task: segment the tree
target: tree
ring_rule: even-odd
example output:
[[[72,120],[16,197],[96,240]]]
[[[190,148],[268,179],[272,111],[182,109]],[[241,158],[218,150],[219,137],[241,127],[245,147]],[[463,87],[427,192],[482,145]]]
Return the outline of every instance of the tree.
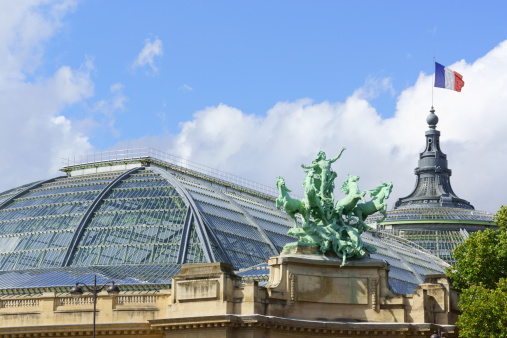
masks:
[[[507,279],[501,278],[494,289],[488,289],[481,285],[474,285],[469,289],[464,291],[460,298],[459,305],[462,311],[462,315],[460,315],[457,325],[460,329],[459,334],[462,337],[507,337]]]
[[[485,231],[472,233],[464,242],[455,249],[454,256],[457,262],[447,269],[447,274],[453,281],[453,286],[462,292],[459,304],[461,312],[457,325],[460,330],[460,337],[507,337],[507,207],[503,205],[494,217],[494,219],[500,230],[495,231],[487,228]]]

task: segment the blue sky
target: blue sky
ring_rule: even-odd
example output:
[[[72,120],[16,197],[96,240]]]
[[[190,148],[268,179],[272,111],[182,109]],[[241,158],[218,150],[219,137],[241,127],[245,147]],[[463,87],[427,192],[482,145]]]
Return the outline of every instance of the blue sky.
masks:
[[[478,171],[475,162],[494,159],[488,167],[502,168],[504,151],[507,145],[499,134],[485,124],[479,137],[482,141],[471,144],[470,130],[499,117],[506,107],[504,84],[507,72],[503,59],[504,41],[507,37],[507,3],[500,1],[478,2],[466,1],[236,1],[110,1],[33,0],[0,3],[0,57],[7,61],[0,68],[0,108],[3,112],[2,142],[11,146],[1,154],[9,161],[26,164],[27,170],[20,172],[5,171],[8,179],[0,185],[4,188],[57,173],[61,157],[78,153],[130,147],[150,146],[268,184],[280,173],[292,177],[296,186],[300,179],[291,168],[302,162],[309,162],[320,147],[331,152],[346,145],[351,155],[343,170],[360,171],[367,186],[378,180],[395,180],[394,199],[409,193],[414,181],[413,169],[416,165],[418,152],[424,143],[425,117],[431,105],[431,78],[434,52],[438,62],[462,72],[465,82],[463,94],[435,89],[435,106],[440,117],[444,151],[450,154],[450,165],[455,171],[454,185],[458,195],[489,211],[495,211],[503,201],[500,193],[491,201],[484,188],[504,180],[502,174],[491,173],[471,186],[467,178]],[[490,78],[498,82],[494,93],[477,85]],[[471,148],[485,157],[472,162]],[[506,126],[507,120],[498,118],[495,129]],[[270,140],[278,134],[284,141]],[[478,114],[484,115],[484,119],[476,120]]]
[[[505,24],[506,4],[500,1],[493,6],[476,6],[470,2],[422,2],[342,1],[156,1],[142,2],[84,1],[77,4],[74,11],[64,18],[64,26],[47,44],[43,61],[34,76],[47,76],[65,64],[77,69],[87,56],[93,59],[95,69],[91,76],[95,86],[95,95],[86,102],[89,107],[77,106],[71,107],[63,113],[80,120],[98,99],[108,98],[110,86],[117,82],[124,85],[123,93],[128,98],[123,112],[115,123],[118,134],[113,134],[107,129],[94,131],[91,141],[98,150],[112,147],[121,139],[178,132],[180,122],[188,120],[193,113],[205,107],[225,103],[251,114],[263,114],[277,102],[310,97],[315,101],[343,101],[369,79],[391,78],[392,90],[383,90],[370,102],[384,118],[392,116],[395,109],[397,94],[414,83],[420,72],[431,73],[433,51],[441,63],[449,64],[461,59],[472,62],[494,47],[507,36],[507,28]],[[162,42],[163,55],[154,57],[157,73],[146,66],[132,70],[132,64],[147,41],[158,39]]]

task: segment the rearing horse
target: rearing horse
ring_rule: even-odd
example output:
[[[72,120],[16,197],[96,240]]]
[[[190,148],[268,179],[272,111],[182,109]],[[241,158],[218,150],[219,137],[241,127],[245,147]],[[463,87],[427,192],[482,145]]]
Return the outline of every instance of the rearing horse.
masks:
[[[352,210],[352,214],[358,217],[358,223],[365,229],[370,228],[363,222],[368,216],[373,214],[379,210],[383,215],[383,217],[378,223],[382,222],[387,216],[386,212],[387,204],[388,203],[384,203],[384,199],[387,199],[390,195],[393,185],[392,183],[385,183],[381,182],[381,185],[376,188],[367,192],[373,199],[363,204],[359,204]]]
[[[338,215],[338,219],[343,225],[342,215],[346,214],[350,219],[350,215],[353,209],[356,205],[359,199],[365,202],[364,198],[366,191],[361,192],[358,187],[357,182],[360,178],[357,176],[351,176],[349,173],[347,180],[342,184],[341,190],[347,194],[347,196],[337,202],[334,208],[335,211]]]
[[[276,205],[277,209],[282,209],[295,221],[294,228],[298,227],[297,226],[297,219],[295,214],[300,212],[306,224],[307,213],[304,204],[300,201],[289,196],[289,192],[292,192],[285,185],[284,179],[280,176],[278,176],[276,185],[280,194],[276,200]]]

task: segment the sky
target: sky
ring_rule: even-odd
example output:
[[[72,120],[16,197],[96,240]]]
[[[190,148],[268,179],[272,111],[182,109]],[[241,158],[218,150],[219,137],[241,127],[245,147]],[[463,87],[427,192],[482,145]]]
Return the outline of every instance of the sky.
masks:
[[[299,164],[309,164],[321,148],[332,158],[344,147],[348,148],[333,168],[338,173],[337,182],[345,180],[347,174],[360,175],[360,189],[372,189],[382,181],[395,183],[388,205],[411,192],[415,182],[414,169],[424,145],[425,120],[432,105],[433,59],[463,75],[465,86],[461,93],[435,87],[433,94],[433,104],[440,119],[441,147],[448,157],[454,191],[478,209],[495,213],[506,202],[507,126],[507,2],[490,0],[479,6],[473,1],[426,1],[422,2],[378,1],[150,1],[1,0],[0,7],[0,118],[1,190],[61,174],[62,158],[88,153],[129,148],[150,147],[274,187],[278,175],[284,176],[288,187],[300,194],[304,174]]]

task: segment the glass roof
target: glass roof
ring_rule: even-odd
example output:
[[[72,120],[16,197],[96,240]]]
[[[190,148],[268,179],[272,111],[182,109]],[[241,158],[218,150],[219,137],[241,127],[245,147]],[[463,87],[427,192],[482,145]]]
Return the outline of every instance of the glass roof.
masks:
[[[95,273],[105,280],[113,279],[119,284],[170,284],[172,276],[178,272],[181,264],[213,262],[220,261],[232,264],[236,271],[262,265],[271,256],[278,255],[286,243],[296,240],[287,234],[293,223],[285,214],[276,209],[274,200],[263,193],[256,195],[240,187],[226,186],[213,182],[208,178],[177,170],[169,165],[153,164],[145,168],[139,164],[122,169],[102,163],[95,168],[71,172],[68,176],[33,183],[4,192],[0,197],[0,237],[0,289],[41,288],[70,286],[77,281],[86,283]],[[398,290],[411,290],[424,280],[426,274],[443,272],[442,262],[431,259],[414,249],[400,243],[393,243],[365,234],[364,241],[378,248],[378,253],[371,258],[387,260],[391,265],[393,285],[398,285]]]
[[[460,208],[440,207],[429,204],[427,206],[415,205],[411,207],[409,206],[388,211],[387,216],[383,223],[387,223],[395,221],[423,221],[427,220],[432,221],[442,221],[443,224],[447,221],[458,221],[481,222],[487,222],[494,226],[493,218],[493,214],[487,212]],[[371,215],[367,220],[367,222],[373,222],[377,219],[382,218],[381,214]]]

